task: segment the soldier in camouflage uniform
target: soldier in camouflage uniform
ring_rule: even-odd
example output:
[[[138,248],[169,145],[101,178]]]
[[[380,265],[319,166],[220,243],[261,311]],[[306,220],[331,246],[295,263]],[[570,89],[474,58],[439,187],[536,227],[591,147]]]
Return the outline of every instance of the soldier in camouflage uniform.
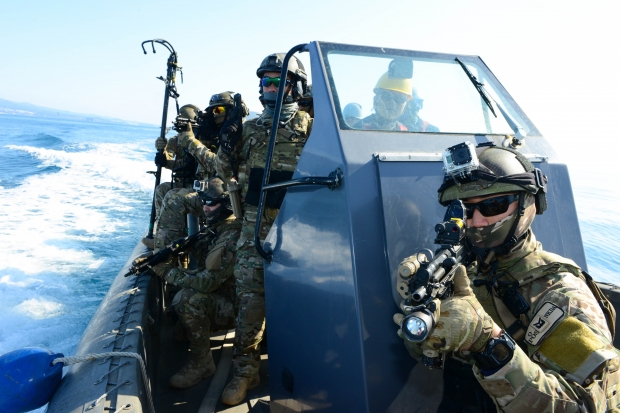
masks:
[[[155,158],[155,164],[160,167],[172,170],[179,168],[183,168],[187,159],[184,156],[183,148],[178,145],[178,141],[179,135],[176,135],[169,139],[162,137],[158,137],[155,142],[155,148],[158,151]],[[155,213],[156,221],[159,216],[164,199],[168,192],[172,190],[175,192],[183,188],[191,187],[193,183],[188,183],[182,179],[173,177],[172,182],[163,182],[155,188],[154,195]],[[195,120],[200,110],[196,105],[189,104],[182,106],[179,110],[179,116],[186,119]],[[154,249],[154,239],[144,237],[141,242],[150,249]]]
[[[180,133],[176,138],[176,143],[181,151],[185,151],[198,162],[198,168],[195,179],[203,180],[215,175],[215,167],[214,163],[219,139],[218,134],[228,118],[234,103],[233,96],[234,92],[227,91],[212,96],[203,116],[198,134],[201,140],[196,139],[192,127],[188,124],[188,130]],[[178,238],[186,235],[186,214],[192,214],[202,219],[204,215],[201,202],[192,188],[182,188],[168,193],[164,199],[161,210],[157,217],[157,226],[154,236],[154,249],[158,250]],[[248,114],[246,109],[243,116]]]
[[[243,208],[243,225],[234,273],[237,284],[237,296],[240,307],[235,338],[234,377],[222,394],[222,402],[233,406],[245,399],[246,391],[259,385],[260,347],[265,325],[263,258],[258,253],[254,244],[254,232],[257,210],[265,165],[277,92],[279,87],[287,87],[274,152],[270,183],[291,179],[301,152],[311,130],[312,120],[306,112],[299,111],[297,102],[303,94],[307,77],[302,64],[298,59],[292,58],[289,63],[287,80],[280,79],[280,72],[285,54],[273,54],[264,59],[257,71],[257,75],[261,80],[261,90],[267,106],[259,118],[245,122],[239,137],[229,136],[229,142],[222,142],[216,161],[218,175],[229,181],[237,179],[241,189]],[[261,221],[260,237],[265,238],[278,212],[284,193],[269,193]]]
[[[467,177],[447,176],[439,192],[439,200],[444,206],[456,199],[462,199],[467,209],[467,236],[478,259],[467,271],[461,265],[456,271],[454,296],[440,302],[435,313],[437,323],[426,340],[418,344],[404,340],[413,357],[448,354],[444,367],[444,396],[439,412],[486,412],[491,411],[518,412],[595,412],[616,411],[620,400],[620,352],[613,347],[615,312],[594,282],[573,261],[543,250],[530,227],[536,213],[542,214],[546,207],[546,179],[520,152],[498,147],[478,146],[476,150],[481,165]],[[393,319],[400,325],[403,315],[397,313]],[[463,362],[473,363],[473,381],[472,368]],[[485,397],[473,397],[478,392]]]
[[[202,200],[210,229],[214,234],[208,242],[207,255],[203,268],[197,272],[188,272],[169,263],[153,267],[153,270],[168,283],[182,288],[174,297],[172,305],[182,325],[188,333],[190,356],[185,366],[169,380],[170,387],[185,388],[192,387],[203,379],[214,374],[216,369],[210,347],[210,334],[216,331],[232,329],[235,325],[235,318],[237,310],[236,302],[235,281],[233,274],[238,239],[241,231],[241,222],[232,214],[228,194],[223,188],[223,181],[215,176],[207,182],[208,189],[198,194]]]

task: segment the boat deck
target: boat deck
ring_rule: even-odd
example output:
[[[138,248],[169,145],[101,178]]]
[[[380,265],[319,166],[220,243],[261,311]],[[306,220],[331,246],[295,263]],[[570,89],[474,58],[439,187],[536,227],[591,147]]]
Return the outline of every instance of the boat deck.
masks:
[[[214,333],[211,338],[211,347],[217,370],[215,374],[189,389],[174,389],[168,385],[169,378],[181,369],[189,357],[188,342],[175,341],[172,337],[176,322],[172,317],[164,317],[159,336],[160,340],[157,380],[151,383],[156,412],[181,413],[204,413],[219,412],[236,413],[247,412],[260,413],[269,412],[269,391],[268,358],[265,350],[261,357],[262,361],[260,370],[261,384],[256,388],[249,391],[246,400],[239,405],[235,406],[224,405],[219,398],[225,386],[232,379],[232,361],[234,330]]]

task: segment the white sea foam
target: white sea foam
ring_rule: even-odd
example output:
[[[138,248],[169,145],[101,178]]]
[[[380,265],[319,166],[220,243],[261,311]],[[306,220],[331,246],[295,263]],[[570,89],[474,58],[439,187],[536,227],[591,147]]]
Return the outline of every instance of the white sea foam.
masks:
[[[47,300],[38,298],[40,299],[32,299],[26,300],[13,308],[13,310],[34,319],[43,319],[57,316],[62,314],[63,306],[61,303]]]
[[[63,169],[55,173],[30,176],[20,186],[8,189],[0,188],[0,249],[2,256],[0,260],[0,270],[11,267],[32,274],[51,269],[58,273],[69,273],[78,271],[80,267],[97,268],[103,261],[86,248],[84,242],[96,242],[102,235],[112,233],[126,228],[128,224],[123,218],[123,212],[129,211],[139,202],[144,203],[152,193],[153,177],[143,173],[152,167],[152,163],[136,156],[136,145],[127,145],[105,143],[92,145],[91,149],[84,152],[68,152],[57,150],[11,145],[10,149],[27,152],[42,161],[44,166],[55,166]],[[136,192],[143,194],[136,197]]]

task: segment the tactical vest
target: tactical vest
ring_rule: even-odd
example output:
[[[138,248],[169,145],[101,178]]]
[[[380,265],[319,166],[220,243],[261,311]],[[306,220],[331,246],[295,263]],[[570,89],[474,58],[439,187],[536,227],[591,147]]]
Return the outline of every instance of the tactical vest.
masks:
[[[307,140],[311,123],[309,116],[306,112],[297,112],[293,119],[283,127],[278,128],[271,166],[269,184],[291,180],[303,148]],[[245,164],[239,169],[245,173],[239,175],[245,198],[245,203],[256,207],[259,201],[267,156],[271,127],[266,125],[257,125],[255,121],[251,121],[246,130],[248,130],[249,140],[246,151]],[[267,193],[266,204],[267,208],[279,209],[286,193],[286,189],[278,191],[271,191]]]

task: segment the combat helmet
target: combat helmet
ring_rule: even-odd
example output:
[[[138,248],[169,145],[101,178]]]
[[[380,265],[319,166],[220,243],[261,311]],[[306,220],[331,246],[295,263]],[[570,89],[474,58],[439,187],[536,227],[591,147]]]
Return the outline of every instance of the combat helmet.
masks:
[[[225,185],[222,179],[218,177],[213,177],[208,180],[200,183],[200,187],[196,188],[198,196],[204,205],[213,206],[221,203],[221,207],[213,211],[205,213],[207,217],[207,221],[212,224],[218,222],[232,214],[232,208],[230,203],[229,192],[225,189]]]
[[[516,150],[497,146],[491,142],[478,145],[472,158],[477,158],[477,162],[468,160],[470,166],[457,173],[451,172],[448,163],[444,162],[446,173],[443,183],[438,190],[438,197],[441,204],[446,206],[456,199],[464,199],[499,194],[518,193],[518,207],[511,225],[504,232],[507,236],[497,245],[480,247],[480,243],[473,242],[473,249],[479,256],[491,250],[499,254],[505,254],[525,236],[536,214],[541,214],[547,209],[546,192],[547,177],[522,154]],[[463,148],[467,145],[474,146],[467,142],[448,149],[446,155],[454,148]],[[468,228],[468,236],[475,234],[477,230]],[[498,228],[489,228],[487,232],[492,232]],[[459,156],[455,150],[452,155]],[[529,208],[533,203],[535,207]]]
[[[304,67],[301,61],[296,56],[292,56],[288,64],[288,72],[293,78],[294,85],[293,90],[292,97],[294,101],[298,100],[305,94],[307,87],[307,75]],[[274,53],[263,59],[256,72],[258,78],[263,78],[264,74],[268,72],[281,72],[286,53]],[[262,93],[262,84],[259,89]]]
[[[208,109],[219,106],[234,106],[234,98],[235,92],[229,91],[224,92],[212,95],[210,99]]]
[[[183,105],[179,110],[179,116],[183,118],[193,120],[198,116],[198,112],[200,112],[200,110],[198,106],[191,104],[187,104],[189,105]]]

